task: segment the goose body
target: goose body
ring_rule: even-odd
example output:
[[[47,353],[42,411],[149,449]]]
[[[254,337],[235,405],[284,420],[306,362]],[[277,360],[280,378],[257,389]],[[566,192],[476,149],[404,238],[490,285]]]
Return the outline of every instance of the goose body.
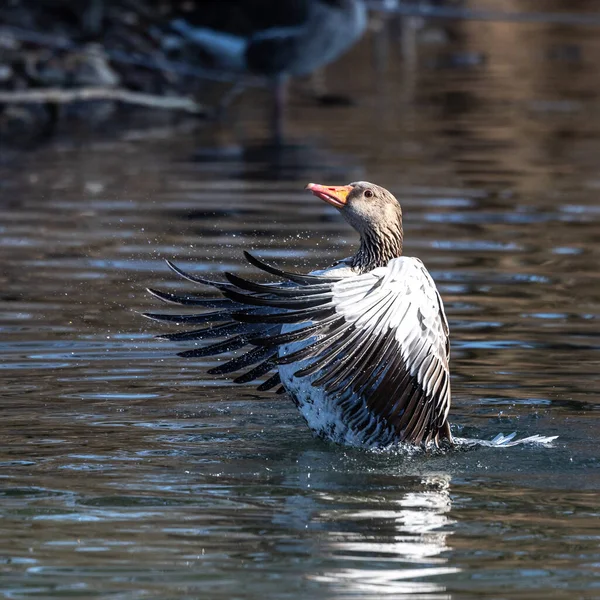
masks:
[[[432,441],[446,421],[450,405],[450,391],[448,365],[448,329],[441,300],[433,282],[420,259],[402,257],[391,260],[386,266],[359,277],[350,269],[328,269],[320,273],[344,277],[332,287],[336,313],[344,316],[344,326],[353,332],[347,337],[354,338],[336,357],[335,363],[326,369],[298,377],[296,373],[311,364],[310,358],[279,366],[279,374],[285,388],[292,396],[311,430],[321,437],[351,446],[386,446],[400,439],[411,439],[418,443]],[[315,337],[309,340],[280,345],[279,355],[281,359],[317,341]],[[408,409],[411,398],[401,392],[410,390],[415,395],[414,408]],[[282,332],[298,330],[298,326],[283,325]],[[354,374],[356,381],[349,380]]]
[[[223,341],[181,352],[182,356],[207,356],[248,348],[246,352],[208,371],[217,375],[250,368],[233,380],[241,384],[268,376],[258,387],[260,391],[278,387],[277,392],[288,392],[312,431],[318,436],[338,443],[362,447],[381,447],[396,442],[439,445],[442,440],[452,441],[447,418],[450,406],[449,333],[442,301],[433,281],[420,259],[402,256],[402,216],[399,203],[388,191],[365,181],[332,188],[309,183],[308,190],[336,207],[361,234],[361,246],[356,255],[328,269],[305,275],[283,271],[245,253],[250,263],[281,280],[271,284],[259,284],[228,273],[226,282],[216,282],[190,275],[170,265],[179,274],[192,281],[217,288],[225,299],[181,296],[150,290],[164,301],[217,311],[186,315],[147,314],[151,318],[162,321],[208,325],[204,328],[163,336],[169,339],[201,341],[220,337]]]

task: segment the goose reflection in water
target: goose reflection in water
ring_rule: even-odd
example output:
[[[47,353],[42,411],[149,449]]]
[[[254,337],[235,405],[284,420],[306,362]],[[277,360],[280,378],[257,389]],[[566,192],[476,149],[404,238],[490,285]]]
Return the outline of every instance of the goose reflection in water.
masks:
[[[312,578],[316,581],[331,584],[334,591],[342,598],[349,592],[360,592],[362,598],[375,597],[379,595],[407,595],[412,597],[435,593],[435,598],[444,598],[438,594],[445,592],[445,586],[421,579],[453,573],[460,569],[447,566],[447,559],[439,555],[450,548],[447,544],[448,532],[443,529],[453,522],[446,516],[451,507],[449,491],[450,477],[445,475],[431,476],[422,482],[422,490],[408,492],[382,509],[367,508],[332,514],[331,518],[343,528],[352,523],[361,530],[351,532],[343,531],[331,532],[327,545],[331,552],[354,563],[358,563],[363,555],[371,564],[375,556],[380,566],[367,568],[359,564],[345,568],[334,569]]]
[[[311,538],[317,542],[311,549],[311,555],[322,569],[305,575],[308,580],[328,588],[328,597],[337,598],[359,597],[363,600],[385,597],[434,598],[438,600],[450,597],[445,586],[436,582],[435,577],[460,572],[459,568],[448,565],[448,559],[443,554],[451,549],[448,540],[454,522],[449,516],[451,508],[450,486],[451,476],[445,473],[436,473],[421,477],[416,476],[394,477],[377,476],[378,485],[374,482],[374,489],[364,481],[359,489],[356,484],[332,484],[331,478],[326,479],[324,470],[315,471],[312,452],[299,460],[302,471],[300,484],[310,493],[287,498],[286,511],[274,517],[278,524],[301,530],[311,529],[322,533]],[[364,476],[356,473],[357,479]]]

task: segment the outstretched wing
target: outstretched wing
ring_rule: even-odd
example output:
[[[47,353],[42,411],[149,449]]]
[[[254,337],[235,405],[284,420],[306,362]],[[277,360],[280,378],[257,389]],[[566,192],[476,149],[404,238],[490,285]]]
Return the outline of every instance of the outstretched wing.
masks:
[[[269,378],[258,386],[259,391],[269,390],[282,383],[277,368],[279,363],[276,336],[281,332],[281,323],[300,323],[320,318],[332,308],[322,308],[323,294],[329,290],[329,286],[341,278],[335,277],[296,274],[280,270],[258,260],[248,253],[244,253],[249,262],[268,273],[287,280],[283,285],[261,284],[244,280],[230,273],[225,274],[229,282],[213,281],[186,273],[167,260],[169,267],[180,276],[192,282],[213,287],[219,290],[224,298],[209,298],[193,295],[180,295],[148,288],[150,293],[164,302],[192,308],[203,311],[186,314],[145,313],[144,316],[157,321],[189,325],[201,325],[202,327],[178,333],[166,334],[158,337],[169,340],[202,342],[219,338],[226,338],[221,341],[178,353],[181,357],[203,357],[224,354],[252,346],[250,350],[208,371],[209,374],[229,374],[253,366],[249,370],[237,376],[233,381],[237,383],[249,383],[275,371]],[[314,327],[309,328],[296,336],[285,336],[282,340],[300,339],[311,332],[317,333],[328,324],[318,321]],[[284,387],[278,387],[277,393],[285,392]]]
[[[209,371],[215,374],[230,373],[252,366],[250,370],[233,380],[239,383],[253,381],[284,365],[301,363],[293,377],[310,377],[313,386],[322,388],[328,396],[338,398],[346,420],[356,427],[375,427],[382,422],[394,431],[396,440],[417,443],[435,441],[440,437],[450,437],[447,421],[450,400],[448,328],[439,294],[421,261],[411,258],[396,258],[384,267],[359,276],[337,277],[334,270],[325,275],[303,275],[281,271],[245,253],[247,260],[260,269],[288,281],[284,284],[259,284],[228,273],[226,282],[214,282],[187,274],[170,264],[177,273],[195,282],[217,287],[226,299],[207,299],[190,296],[178,296],[150,290],[156,296],[168,302],[216,310],[192,315],[145,315],[156,320],[208,325],[201,329],[162,336],[174,340],[202,340],[226,336],[224,341],[182,352],[182,356],[209,356],[252,346],[245,353]],[[282,382],[278,371],[257,388],[269,389]],[[281,326],[286,324],[296,324],[295,328]]]

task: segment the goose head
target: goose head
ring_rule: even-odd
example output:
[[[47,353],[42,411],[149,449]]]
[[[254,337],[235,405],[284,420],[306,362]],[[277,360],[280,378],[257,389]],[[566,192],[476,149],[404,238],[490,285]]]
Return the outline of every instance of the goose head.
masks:
[[[310,183],[305,187],[316,196],[335,207],[347,221],[360,235],[360,248],[352,260],[352,265],[358,272],[365,272],[385,265],[392,259],[402,255],[403,241],[402,212],[400,204],[393,194],[381,186],[365,181],[361,181],[342,186],[332,186]]]

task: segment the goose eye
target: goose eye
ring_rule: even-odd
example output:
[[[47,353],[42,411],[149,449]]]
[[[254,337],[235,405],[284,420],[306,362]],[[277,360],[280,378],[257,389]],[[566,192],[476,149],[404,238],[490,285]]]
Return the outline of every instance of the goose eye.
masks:
[[[364,197],[367,198],[372,198],[373,196],[374,195],[372,190],[368,189],[364,191]]]

